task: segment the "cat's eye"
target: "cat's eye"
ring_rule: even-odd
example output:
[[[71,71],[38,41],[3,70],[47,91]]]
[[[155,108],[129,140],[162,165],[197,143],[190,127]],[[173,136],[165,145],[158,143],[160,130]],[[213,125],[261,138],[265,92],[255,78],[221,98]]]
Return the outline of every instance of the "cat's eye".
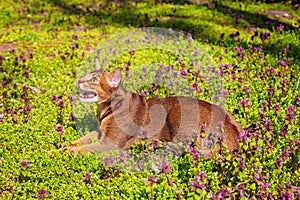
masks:
[[[96,76],[95,78],[94,76],[91,80],[92,82],[96,82],[97,80]]]

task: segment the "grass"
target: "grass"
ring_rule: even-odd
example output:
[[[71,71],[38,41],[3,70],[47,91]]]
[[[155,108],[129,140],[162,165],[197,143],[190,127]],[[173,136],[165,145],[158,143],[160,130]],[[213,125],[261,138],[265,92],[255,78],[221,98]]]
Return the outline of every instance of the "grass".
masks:
[[[300,197],[300,153],[300,126],[299,111],[300,107],[299,76],[300,67],[299,10],[294,10],[291,5],[255,3],[248,1],[243,3],[227,1],[198,4],[181,3],[154,3],[149,1],[118,3],[86,1],[77,0],[70,2],[58,0],[50,1],[1,1],[0,12],[0,71],[2,79],[0,102],[0,199],[7,199],[81,199],[185,199],[228,198],[233,197],[237,199],[277,198],[296,199]],[[230,69],[223,69],[223,84],[226,91],[226,107],[249,133],[240,140],[241,151],[233,155],[224,153],[215,159],[203,160],[190,152],[170,163],[170,169],[164,171],[159,165],[159,171],[132,173],[108,167],[95,156],[81,154],[74,156],[67,152],[54,152],[49,156],[48,151],[58,149],[79,137],[74,121],[68,119],[73,111],[69,96],[73,94],[74,82],[82,63],[92,50],[115,33],[122,32],[144,26],[170,28],[184,31],[191,34],[211,56],[219,69],[221,64],[230,64]],[[131,59],[132,67],[141,65],[144,61],[156,60],[168,64],[165,55],[172,61],[172,56],[151,51],[137,51]],[[266,14],[266,10],[287,10],[294,18],[278,17]],[[128,61],[128,54],[115,59],[113,67],[121,66]],[[206,87],[189,72],[186,77],[192,85],[197,80],[200,87]],[[207,93],[198,93],[197,98],[212,101]],[[56,125],[63,126],[65,130],[62,134],[54,130]],[[53,95],[59,98],[55,101],[50,100]],[[283,30],[276,29],[280,24],[284,26]],[[58,106],[63,99],[65,106]],[[283,49],[289,46],[285,54]]]

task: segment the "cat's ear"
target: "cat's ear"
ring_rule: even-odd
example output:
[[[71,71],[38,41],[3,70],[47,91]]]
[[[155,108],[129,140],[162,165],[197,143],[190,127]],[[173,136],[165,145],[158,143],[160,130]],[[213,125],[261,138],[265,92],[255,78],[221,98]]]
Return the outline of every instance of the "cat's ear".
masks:
[[[110,86],[113,88],[114,88],[118,87],[121,81],[122,77],[121,73],[121,69],[119,68],[118,68],[112,72],[112,76],[111,77],[108,81]]]
[[[97,71],[100,71],[100,73],[104,72],[104,70],[102,66],[100,64],[100,60],[98,56],[96,56],[95,59],[95,66]]]

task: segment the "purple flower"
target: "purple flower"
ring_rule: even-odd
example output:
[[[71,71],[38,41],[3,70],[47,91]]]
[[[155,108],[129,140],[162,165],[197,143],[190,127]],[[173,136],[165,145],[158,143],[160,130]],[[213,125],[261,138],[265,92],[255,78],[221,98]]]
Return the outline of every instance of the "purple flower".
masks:
[[[142,70],[145,74],[147,71],[147,69],[145,65],[142,66]]]
[[[263,190],[264,190],[271,185],[270,184],[269,182],[266,183],[262,183],[261,186]]]
[[[288,158],[289,156],[289,154],[287,150],[286,149],[285,147],[282,154],[283,158]]]
[[[198,88],[198,82],[194,82],[192,86],[195,90],[196,89]]]
[[[54,95],[50,97],[53,103],[54,102],[58,99],[58,97]]]
[[[114,164],[115,162],[114,156],[108,156],[104,158],[104,164],[108,166],[110,166]]]
[[[89,181],[92,175],[92,173],[90,172],[88,172],[83,175],[83,179],[86,181]]]
[[[288,45],[282,50],[282,54],[287,54],[287,50],[291,47]]]
[[[239,194],[240,198],[243,198],[244,197],[243,190],[239,190]]]
[[[28,112],[31,111],[32,107],[33,106],[29,105],[23,109]]]
[[[71,104],[72,103],[74,102],[74,98],[73,95],[69,95],[68,98]]]
[[[270,96],[273,95],[274,91],[274,88],[268,88],[268,92]]]
[[[270,36],[270,32],[263,32],[260,34],[260,38],[263,40],[265,40],[269,38]]]
[[[294,110],[296,109],[296,106],[289,106],[287,109],[287,114],[284,118],[286,121],[287,119],[290,123],[294,123],[293,122],[295,118],[295,114]]]
[[[152,139],[152,144],[154,148],[158,148],[159,144],[159,140],[157,139]]]
[[[287,129],[283,129],[280,133],[280,135],[285,136],[288,132],[288,130]]]
[[[59,133],[63,133],[64,131],[64,127],[63,126],[55,125],[55,127],[54,127],[57,132]]]
[[[133,56],[135,52],[134,50],[130,50],[129,53],[132,57]]]
[[[28,69],[25,69],[24,72],[24,76],[27,78],[29,78],[29,74]]]
[[[248,86],[244,86],[243,89],[244,92],[249,93],[250,93],[250,88]]]
[[[70,121],[74,121],[75,117],[73,113],[71,113],[68,118],[69,120]]]
[[[188,147],[188,151],[191,156],[195,159],[199,159],[201,155],[199,154],[201,153],[192,146],[190,144]]]
[[[300,97],[296,97],[295,104],[296,102],[296,105],[300,106]]]
[[[238,42],[240,42],[240,37],[237,37],[236,40]]]
[[[25,85],[22,87],[24,91],[27,91],[29,87],[26,85]]]
[[[284,25],[282,24],[280,24],[280,25],[276,27],[276,30],[279,32],[283,30],[284,29]]]
[[[158,180],[155,176],[151,175],[148,177],[148,181],[150,182],[150,185],[155,185],[153,184],[157,183]]]
[[[195,49],[192,53],[193,56],[196,57],[199,55],[200,55],[200,51],[197,49]]]
[[[241,164],[242,168],[246,169],[245,161],[243,160],[241,160]]]
[[[201,189],[203,191],[205,186],[202,182],[202,184],[198,183],[198,181],[190,181],[190,185],[194,190]]]
[[[198,175],[201,179],[202,181],[206,176],[206,171],[202,172],[200,171],[199,170]]]
[[[40,189],[38,192],[38,198],[45,198],[47,196],[46,191],[45,189]]]
[[[183,69],[180,71],[181,75],[185,76],[186,74],[185,70]]]
[[[249,99],[247,98],[243,100],[240,100],[237,105],[238,107],[245,106],[249,108],[250,108],[249,101]]]
[[[150,89],[153,93],[156,89],[155,87],[154,84],[151,84],[150,87]]]
[[[58,105],[62,110],[63,106],[64,108],[65,102],[64,100],[60,100],[59,104]]]
[[[164,174],[165,176],[167,172],[171,170],[171,167],[169,161],[164,161],[166,162],[162,162],[160,165],[160,172]]]
[[[283,161],[282,156],[280,156],[278,160],[276,162],[276,166],[279,167],[281,166]]]
[[[70,53],[68,50],[65,54],[67,58],[70,54]]]
[[[30,163],[29,163],[28,159],[24,160],[20,159],[20,163],[22,167],[30,168],[28,167],[30,167]]]
[[[3,119],[4,115],[4,114],[0,112],[0,119]]]
[[[229,192],[227,192],[229,191],[222,188],[221,191],[218,192],[217,197],[219,198],[223,198],[227,196]]]
[[[287,64],[286,62],[282,60],[278,60],[278,64],[284,67],[288,65]]]

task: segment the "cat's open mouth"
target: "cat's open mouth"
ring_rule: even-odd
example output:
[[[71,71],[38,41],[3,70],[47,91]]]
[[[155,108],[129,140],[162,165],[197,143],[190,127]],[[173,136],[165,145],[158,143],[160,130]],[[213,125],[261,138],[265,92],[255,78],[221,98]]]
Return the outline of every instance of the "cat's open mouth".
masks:
[[[79,93],[79,100],[83,102],[94,102],[98,101],[98,97],[96,93],[92,91],[86,91],[80,90]]]

